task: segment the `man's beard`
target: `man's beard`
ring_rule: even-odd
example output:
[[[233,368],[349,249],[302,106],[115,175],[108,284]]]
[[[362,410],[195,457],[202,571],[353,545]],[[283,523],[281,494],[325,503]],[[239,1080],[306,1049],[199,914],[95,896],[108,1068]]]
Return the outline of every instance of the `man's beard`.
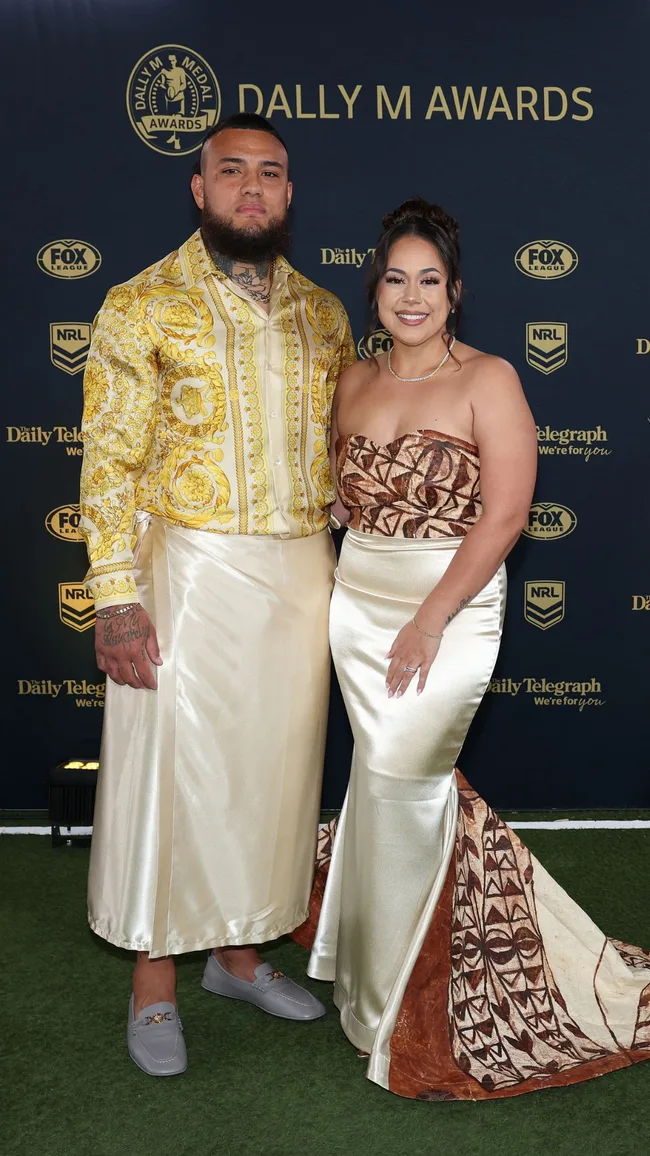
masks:
[[[283,216],[270,219],[265,228],[251,226],[240,228],[235,227],[227,220],[210,211],[206,206],[201,213],[201,231],[206,245],[213,256],[219,254],[233,261],[255,264],[261,261],[268,261],[287,252],[290,240],[288,225],[288,211]]]

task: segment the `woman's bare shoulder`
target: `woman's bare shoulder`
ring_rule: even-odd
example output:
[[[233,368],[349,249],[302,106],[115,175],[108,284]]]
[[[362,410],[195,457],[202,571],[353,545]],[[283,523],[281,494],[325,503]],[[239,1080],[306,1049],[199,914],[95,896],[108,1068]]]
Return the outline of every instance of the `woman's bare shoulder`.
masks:
[[[379,361],[375,359],[364,359],[356,362],[346,368],[338,379],[336,393],[340,397],[354,392],[365,384],[379,372]]]

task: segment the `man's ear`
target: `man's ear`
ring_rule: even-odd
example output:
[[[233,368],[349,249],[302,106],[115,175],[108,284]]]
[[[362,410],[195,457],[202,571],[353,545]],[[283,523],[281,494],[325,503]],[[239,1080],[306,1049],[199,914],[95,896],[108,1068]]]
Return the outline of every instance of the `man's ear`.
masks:
[[[191,190],[196,204],[199,209],[203,210],[205,205],[203,177],[199,174],[194,174],[191,181]]]
[[[293,186],[292,182],[288,182],[287,189],[287,209],[290,205],[292,200],[293,192]]]

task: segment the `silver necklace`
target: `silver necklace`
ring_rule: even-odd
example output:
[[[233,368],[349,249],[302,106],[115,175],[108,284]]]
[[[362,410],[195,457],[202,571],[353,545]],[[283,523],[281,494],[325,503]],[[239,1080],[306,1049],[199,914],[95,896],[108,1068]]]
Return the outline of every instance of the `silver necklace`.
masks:
[[[432,378],[441,370],[448,360],[450,356],[456,340],[456,338],[452,337],[446,353],[443,358],[435,369],[429,373],[423,376],[410,378],[402,377],[396,373],[392,367],[391,360],[392,347],[388,352],[387,362],[389,370],[394,377],[398,380],[405,383],[420,382]]]

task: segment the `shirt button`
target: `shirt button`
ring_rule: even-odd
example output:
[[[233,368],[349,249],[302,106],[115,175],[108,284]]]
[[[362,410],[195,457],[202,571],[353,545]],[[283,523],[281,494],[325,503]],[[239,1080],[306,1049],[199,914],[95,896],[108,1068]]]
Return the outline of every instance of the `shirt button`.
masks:
[[[271,411],[270,415],[272,418],[276,418],[277,417],[277,413],[274,409],[273,411]]]
[[[281,458],[277,457],[279,458],[274,459],[274,464],[278,466],[281,464]]]

